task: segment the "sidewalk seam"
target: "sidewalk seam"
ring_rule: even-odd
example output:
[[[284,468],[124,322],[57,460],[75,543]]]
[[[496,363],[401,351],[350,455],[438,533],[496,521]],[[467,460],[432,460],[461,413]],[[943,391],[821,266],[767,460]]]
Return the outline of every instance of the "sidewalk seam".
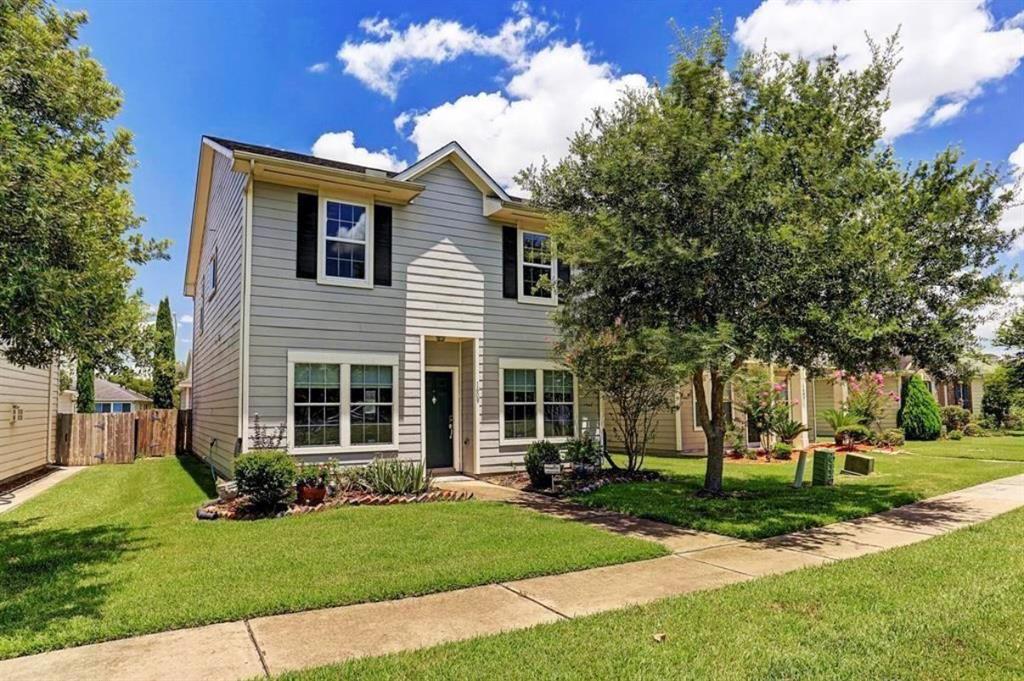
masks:
[[[255,649],[265,676],[269,678],[271,675],[263,653],[256,639],[250,624],[250,620],[247,618],[243,620],[250,639]]]
[[[540,601],[514,588],[507,583],[502,582],[497,584],[510,592],[543,608],[565,620],[573,619],[571,617]]]

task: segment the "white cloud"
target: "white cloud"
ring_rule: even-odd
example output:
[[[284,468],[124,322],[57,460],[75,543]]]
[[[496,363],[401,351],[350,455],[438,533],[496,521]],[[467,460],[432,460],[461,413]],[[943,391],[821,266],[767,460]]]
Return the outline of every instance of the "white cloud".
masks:
[[[940,125],[956,117],[962,113],[969,100],[960,100],[947,103],[935,109],[928,121],[928,125],[932,127]]]
[[[193,323],[193,316],[186,314],[180,317],[179,321],[183,324],[189,324]]]
[[[1003,186],[1003,190],[1010,190],[1014,192],[1013,204],[1002,216],[999,225],[1004,231],[1016,230],[1020,232],[1024,231],[1024,141],[1009,155],[1009,169],[1011,177],[1010,182]],[[1024,234],[1019,234],[1014,243],[1011,252],[1016,253],[1024,251]]]
[[[1024,28],[1024,11],[1022,11],[1017,14],[1005,20],[1003,23],[1003,28]]]
[[[979,311],[978,317],[980,321],[975,330],[975,335],[986,348],[992,349],[995,335],[1000,325],[1024,304],[1024,282],[1016,281],[1007,284],[1005,288],[1009,296],[1005,301],[998,305],[987,306]]]
[[[844,66],[855,70],[869,64],[870,53],[865,34],[880,43],[899,29],[902,60],[894,74],[891,86],[892,107],[884,117],[888,138],[894,138],[915,128],[934,110],[935,123],[947,120],[959,112],[967,102],[980,94],[985,83],[1004,77],[1015,70],[1024,56],[1024,33],[1016,16],[998,28],[983,2],[935,2],[931,0],[902,0],[898,2],[862,2],[842,0],[765,0],[749,17],[737,19],[734,40],[745,48],[759,50],[766,42],[769,49],[803,55],[810,58],[825,56],[836,46]]]
[[[306,70],[310,73],[317,74],[325,73],[329,67],[329,62],[319,62],[309,66]]]
[[[577,130],[595,107],[609,108],[626,88],[648,88],[647,78],[638,74],[618,75],[611,64],[593,61],[592,56],[579,44],[555,43],[532,54],[502,91],[466,95],[422,113],[403,113],[394,122],[402,130],[411,126],[408,136],[422,156],[455,139],[502,185],[511,186],[514,174],[531,163],[538,163],[545,157],[553,161],[562,157],[568,149],[568,137]]]
[[[312,154],[318,157],[357,164],[379,169],[395,171],[402,168],[406,165],[391,152],[387,150],[372,151],[362,147],[356,146],[354,132],[347,131],[324,133],[317,139],[312,148]]]
[[[336,57],[344,66],[344,72],[356,78],[369,88],[394,100],[397,95],[399,85],[415,62],[427,62],[435,64],[451,61],[464,54],[495,57],[513,66],[521,65],[526,57],[528,44],[548,35],[552,29],[549,24],[530,15],[527,3],[517,2],[513,7],[515,16],[506,20],[496,33],[489,35],[481,33],[475,27],[465,27],[459,21],[432,19],[423,24],[411,23],[403,29],[396,27],[388,18],[370,18],[360,21],[360,27],[371,39],[358,42],[347,40],[337,52]]]

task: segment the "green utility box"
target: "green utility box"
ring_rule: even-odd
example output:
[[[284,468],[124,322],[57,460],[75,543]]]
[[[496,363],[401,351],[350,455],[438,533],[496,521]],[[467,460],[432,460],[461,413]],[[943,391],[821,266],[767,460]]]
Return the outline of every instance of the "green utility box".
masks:
[[[835,455],[834,451],[825,449],[814,449],[812,476],[812,482],[814,486],[824,485],[829,486],[834,485],[834,477]]]
[[[874,457],[860,454],[855,454],[851,453],[846,456],[843,472],[851,474],[865,476],[870,475],[874,472],[875,462]]]

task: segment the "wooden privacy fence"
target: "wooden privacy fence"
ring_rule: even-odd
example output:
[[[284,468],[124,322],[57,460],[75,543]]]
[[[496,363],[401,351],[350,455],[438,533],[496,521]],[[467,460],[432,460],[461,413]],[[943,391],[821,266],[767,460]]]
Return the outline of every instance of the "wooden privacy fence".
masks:
[[[62,465],[92,465],[102,463],[132,463],[137,456],[165,456],[188,450],[183,446],[190,445],[190,432],[179,434],[180,426],[184,421],[184,430],[190,431],[191,420],[190,415],[182,418],[176,409],[151,409],[126,413],[58,414],[56,461]]]

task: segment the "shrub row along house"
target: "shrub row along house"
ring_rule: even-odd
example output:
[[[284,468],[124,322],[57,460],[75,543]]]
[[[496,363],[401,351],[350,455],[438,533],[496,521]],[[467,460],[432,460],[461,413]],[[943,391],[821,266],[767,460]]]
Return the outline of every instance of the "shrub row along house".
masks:
[[[551,360],[551,348],[556,332],[548,314],[558,302],[558,284],[572,276],[551,248],[543,215],[504,190],[454,141],[398,173],[212,137],[202,138],[184,289],[195,305],[191,370],[194,448],[223,475],[231,476],[234,456],[248,448],[254,419],[285,426],[285,448],[302,462],[332,458],[343,463],[363,463],[380,454],[425,463],[431,469],[484,473],[504,471],[520,463],[530,442],[599,434],[608,415],[600,397],[580,387],[572,374]],[[703,436],[694,426],[691,391],[682,389],[678,409],[658,419],[652,451],[683,452],[704,450]],[[833,384],[820,385],[799,371],[784,376],[797,420],[811,424],[807,411],[842,398]]]

